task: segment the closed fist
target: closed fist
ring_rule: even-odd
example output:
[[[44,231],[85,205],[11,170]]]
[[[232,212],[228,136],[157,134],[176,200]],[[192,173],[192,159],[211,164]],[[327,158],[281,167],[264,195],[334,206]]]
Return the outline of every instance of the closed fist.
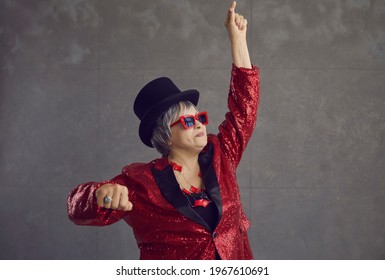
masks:
[[[132,203],[128,200],[128,188],[125,186],[117,184],[108,184],[103,185],[96,190],[95,194],[97,201],[97,206],[102,207],[109,209],[125,211],[131,211],[133,207]]]

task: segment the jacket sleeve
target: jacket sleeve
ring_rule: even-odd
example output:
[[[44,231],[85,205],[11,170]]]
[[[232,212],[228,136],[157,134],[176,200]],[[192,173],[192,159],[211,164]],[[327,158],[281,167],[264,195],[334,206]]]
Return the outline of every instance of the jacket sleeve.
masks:
[[[67,201],[67,206],[68,216],[70,220],[79,225],[105,226],[116,222],[122,219],[127,213],[126,211],[115,210],[98,207],[95,195],[95,191],[101,186],[108,183],[114,184],[127,185],[127,180],[123,174],[110,180],[98,183],[94,182],[89,182],[78,186],[70,192]]]
[[[219,127],[219,132],[218,137],[225,157],[237,167],[251,137],[256,124],[257,115],[257,111],[259,103],[260,84],[259,73],[259,69],[254,65],[252,69],[240,68],[233,65],[232,69],[228,101],[228,105],[229,111],[226,115],[225,119]]]

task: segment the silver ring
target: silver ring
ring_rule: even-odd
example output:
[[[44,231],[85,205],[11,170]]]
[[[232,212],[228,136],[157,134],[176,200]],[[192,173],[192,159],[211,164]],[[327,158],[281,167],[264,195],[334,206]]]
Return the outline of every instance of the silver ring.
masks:
[[[104,197],[103,201],[106,205],[107,204],[111,203],[112,199],[112,197],[107,196],[105,197]]]

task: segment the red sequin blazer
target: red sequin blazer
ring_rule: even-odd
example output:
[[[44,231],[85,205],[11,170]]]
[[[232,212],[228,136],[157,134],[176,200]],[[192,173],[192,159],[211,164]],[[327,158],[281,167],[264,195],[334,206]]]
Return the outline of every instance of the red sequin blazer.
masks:
[[[140,259],[215,259],[215,250],[219,255],[221,259],[253,259],[247,233],[250,223],[243,210],[236,178],[236,170],[256,123],[256,118],[259,99],[259,71],[256,67],[252,69],[238,68],[233,65],[228,101],[229,111],[224,122],[219,126],[219,135],[208,135],[208,144],[199,156],[199,162],[205,187],[211,199],[216,205],[218,209],[218,224],[214,231],[210,231],[206,222],[189,207],[185,207],[185,200],[166,157],[161,158],[147,163],[137,163],[129,165],[123,168],[122,173],[111,180],[99,183],[91,182],[80,185],[69,194],[68,201],[68,216],[75,224],[100,226],[109,225],[122,219],[132,227],[140,253]],[[95,195],[96,188],[106,183],[116,183],[127,186],[129,190],[129,199],[133,205],[132,211],[125,212],[97,207]]]

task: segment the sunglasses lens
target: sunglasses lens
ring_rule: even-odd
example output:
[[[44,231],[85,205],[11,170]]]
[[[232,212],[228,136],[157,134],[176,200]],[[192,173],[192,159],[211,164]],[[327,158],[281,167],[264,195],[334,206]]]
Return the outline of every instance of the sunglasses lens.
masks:
[[[203,113],[204,114],[200,114],[198,117],[198,121],[204,125],[207,124],[208,120],[207,119],[207,115]]]
[[[193,117],[185,117],[183,120],[183,121],[185,125],[185,127],[193,127],[195,123],[195,121]]]

